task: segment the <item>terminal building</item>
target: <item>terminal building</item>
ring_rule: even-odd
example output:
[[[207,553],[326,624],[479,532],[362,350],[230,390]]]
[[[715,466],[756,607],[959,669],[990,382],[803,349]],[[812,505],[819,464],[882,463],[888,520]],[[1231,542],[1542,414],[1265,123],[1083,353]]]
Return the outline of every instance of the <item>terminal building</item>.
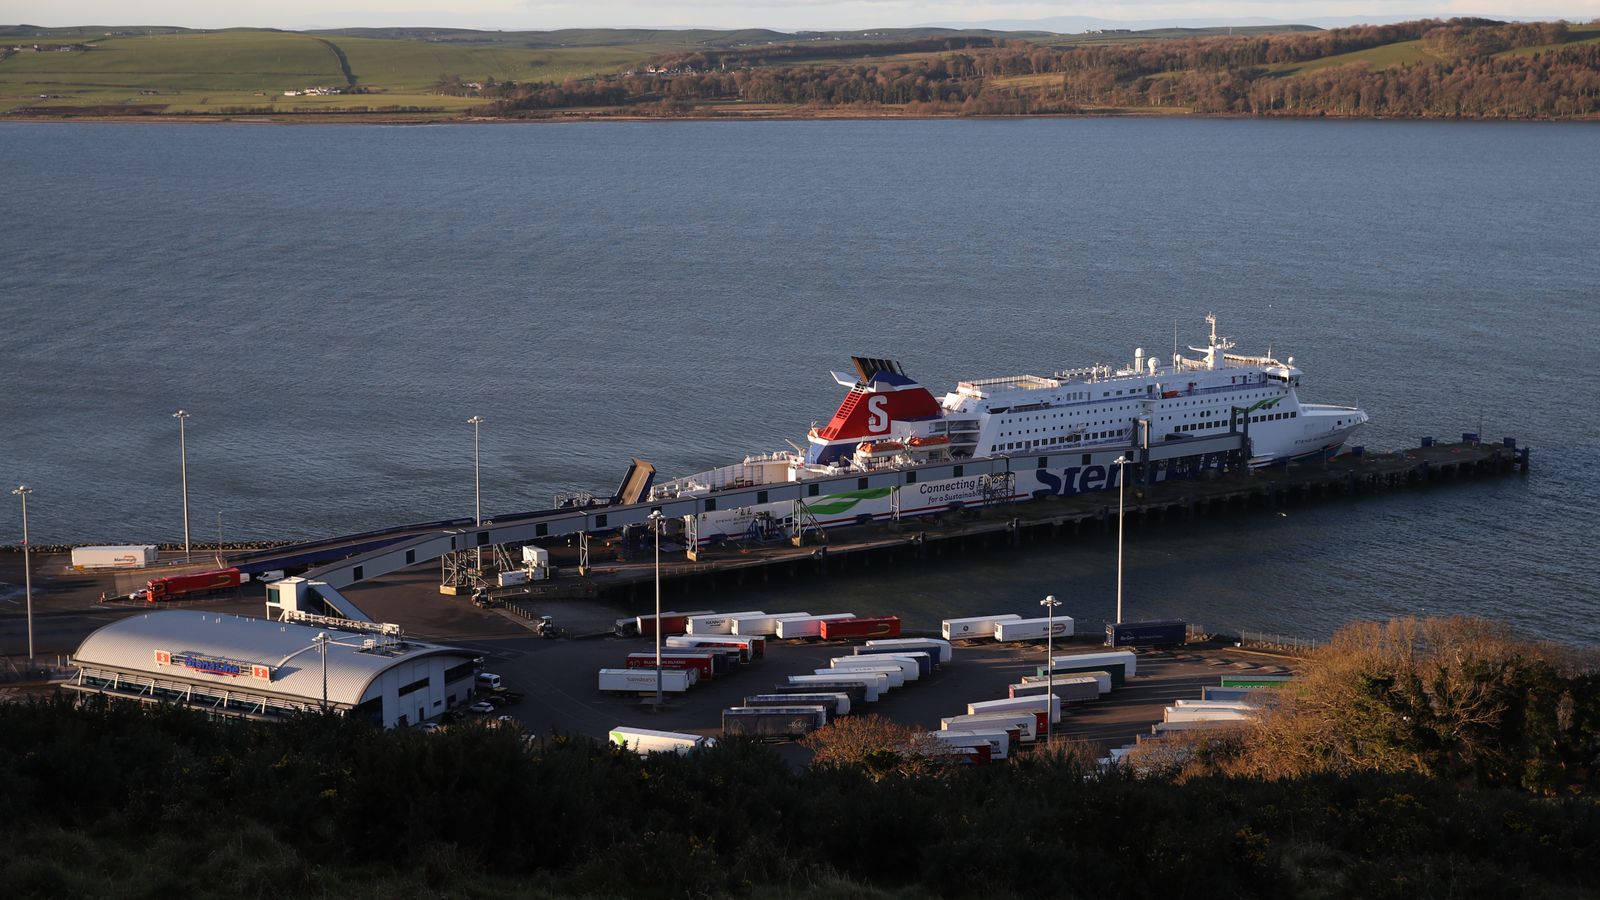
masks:
[[[323,707],[388,728],[417,724],[470,701],[481,660],[472,652],[402,638],[393,626],[371,626],[365,631],[348,631],[199,611],[161,611],[129,617],[105,626],[88,636],[71,658],[80,674],[64,687],[77,692],[146,703],[170,703],[198,709],[214,715],[271,721]]]

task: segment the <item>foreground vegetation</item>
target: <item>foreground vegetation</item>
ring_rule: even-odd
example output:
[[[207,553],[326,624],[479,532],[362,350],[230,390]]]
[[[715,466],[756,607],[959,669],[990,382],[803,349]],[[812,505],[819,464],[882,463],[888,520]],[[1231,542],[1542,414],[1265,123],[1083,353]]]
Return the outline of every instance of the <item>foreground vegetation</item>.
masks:
[[[1153,765],[1101,774],[1074,750],[1024,755],[1012,764],[957,770],[928,764],[864,719],[814,741],[818,762],[798,772],[765,746],[735,742],[687,757],[640,758],[602,744],[556,737],[528,744],[508,730],[461,726],[444,733],[380,732],[342,719],[312,717],[282,725],[211,722],[189,712],[61,703],[0,706],[0,841],[0,892],[9,897],[127,896],[241,893],[252,896],[983,896],[1154,897],[1593,897],[1593,860],[1600,847],[1594,768],[1600,753],[1600,698],[1592,668],[1542,647],[1498,639],[1482,625],[1413,623],[1347,632],[1275,722],[1242,737],[1212,759],[1202,747],[1165,772]]]
[[[1508,23],[1482,19],[1451,19],[1318,31],[1299,26],[1228,34],[1202,30],[1087,35],[912,29],[864,34],[685,31],[478,32],[446,29],[352,29],[322,32],[44,29],[8,38],[0,27],[0,111],[14,115],[349,116],[359,114],[435,118],[883,116],[1023,115],[1133,112],[1284,116],[1367,116],[1449,118],[1586,118],[1600,116],[1600,24]],[[284,96],[308,87],[327,88],[311,95]]]

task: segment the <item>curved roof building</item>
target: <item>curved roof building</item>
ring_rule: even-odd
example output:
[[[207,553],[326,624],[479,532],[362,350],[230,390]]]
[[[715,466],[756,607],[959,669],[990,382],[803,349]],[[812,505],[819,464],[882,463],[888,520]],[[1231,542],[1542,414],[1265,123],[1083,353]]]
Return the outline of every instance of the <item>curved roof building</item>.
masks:
[[[145,702],[174,702],[222,715],[272,719],[323,707],[369,719],[385,727],[419,723],[469,700],[480,661],[469,651],[410,640],[383,631],[351,632],[200,611],[161,611],[132,616],[104,626],[87,637],[71,658],[80,675],[66,686],[77,691]]]

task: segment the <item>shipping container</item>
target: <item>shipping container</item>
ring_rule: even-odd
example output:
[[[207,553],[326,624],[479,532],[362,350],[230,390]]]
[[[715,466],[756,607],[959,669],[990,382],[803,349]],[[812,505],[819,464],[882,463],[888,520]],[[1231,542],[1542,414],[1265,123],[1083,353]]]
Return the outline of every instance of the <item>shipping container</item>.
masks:
[[[511,570],[498,573],[497,580],[497,586],[504,587],[526,583],[529,579],[529,573],[524,570]]]
[[[780,694],[807,694],[818,693],[831,694],[835,693],[842,694],[849,698],[852,709],[866,702],[867,687],[859,683],[822,682],[799,684],[792,684],[786,681],[772,686],[771,693]]]
[[[855,614],[849,612],[812,615],[800,618],[778,620],[775,637],[786,640],[820,637],[821,621],[855,618]]]
[[[1000,621],[1020,620],[1022,616],[1015,614],[1002,614],[985,616],[949,619],[943,620],[941,630],[942,635],[945,640],[984,638],[994,638],[996,624]]]
[[[680,651],[670,652],[664,650],[661,656],[661,668],[666,669],[694,669],[698,671],[700,681],[709,681],[714,679],[717,673],[717,666],[714,657],[708,653],[698,654]],[[654,669],[656,664],[654,652],[637,652],[626,655],[625,666],[630,669]]]
[[[788,676],[784,684],[791,686],[801,686],[812,691],[824,691],[831,692],[853,684],[864,689],[862,701],[870,703],[878,701],[882,693],[886,690],[887,678],[878,673],[850,673],[838,670],[827,670],[827,674],[798,675]]]
[[[863,645],[855,648],[855,656],[860,657],[868,657],[887,656],[906,659],[913,661],[918,665],[918,677],[925,677],[931,674],[936,662],[936,651],[916,650],[904,650],[899,648],[885,647],[871,647]]]
[[[168,576],[149,580],[141,594],[143,599],[149,602],[164,601],[187,595],[198,595],[238,587],[250,578],[235,567],[229,569],[191,574]]]
[[[1113,647],[1131,646],[1154,647],[1175,647],[1184,644],[1187,638],[1187,623],[1182,620],[1147,620],[1106,625],[1106,645]]]
[[[549,550],[543,547],[532,545],[524,545],[522,549],[522,557],[524,564],[530,567],[548,566],[550,561]]]
[[[957,746],[976,746],[981,743],[989,747],[992,760],[1001,760],[1009,758],[1011,747],[1011,739],[1008,732],[1001,730],[972,731],[964,730],[937,731],[928,733],[937,742]]]
[[[1058,615],[1050,618],[1014,619],[996,622],[993,636],[997,642],[1044,640],[1048,637],[1059,639],[1072,637],[1074,633],[1074,621],[1071,617]],[[1054,632],[1050,630],[1053,624]]]
[[[1058,672],[1054,676],[1057,681],[1063,678],[1086,677],[1091,677],[1096,680],[1099,693],[1103,695],[1111,691],[1113,685],[1111,673],[1103,670],[1090,670],[1086,671]],[[1038,667],[1042,670],[1038,674],[1022,676],[1021,681],[1026,684],[1045,683],[1049,680],[1049,675],[1042,671],[1043,667]]]
[[[599,691],[606,692],[653,694],[657,688],[656,669],[641,669],[623,668],[619,669],[600,669],[598,677]],[[661,689],[668,693],[681,693],[698,683],[698,669],[663,669],[661,671]]]
[[[869,640],[863,646],[870,648],[891,648],[913,650],[926,650],[931,653],[937,651],[938,655],[935,660],[935,665],[942,665],[951,661],[952,655],[952,647],[949,641],[936,638],[896,638],[898,639]]]
[[[848,619],[824,620],[820,625],[819,635],[824,640],[893,638],[900,634],[900,620],[898,616],[885,616],[883,617],[860,617]]]
[[[754,610],[696,615],[686,617],[686,633],[694,635],[717,634],[727,635],[732,633],[735,619],[740,616],[762,615],[764,611]]]
[[[1042,733],[1039,729],[1038,717],[1033,711],[1025,711],[1010,713],[988,713],[977,715],[960,715],[941,718],[941,730],[995,730],[1016,731],[1018,741],[1035,741]]]
[[[683,649],[702,647],[706,648],[735,649],[741,651],[741,662],[747,663],[764,656],[765,639],[757,636],[711,635],[675,635],[663,638],[663,645]]]
[[[716,746],[717,741],[715,737],[621,726],[616,726],[607,734],[611,743],[643,755],[656,752],[670,752],[682,754],[698,749]]]
[[[1054,678],[1053,686],[1050,681],[1025,682],[1011,685],[1008,691],[1009,698],[1041,696],[1052,692],[1065,703],[1077,703],[1094,701],[1100,697],[1099,682],[1094,676],[1071,675],[1059,675]]]
[[[825,725],[827,714],[824,707],[817,705],[799,705],[784,707],[768,706],[746,707],[733,707],[724,709],[722,718],[723,736],[736,736],[753,737],[768,740],[783,740],[801,737]]]
[[[875,674],[883,676],[885,680],[881,688],[881,692],[887,692],[892,689],[903,687],[905,683],[904,671],[899,666],[842,666],[838,667],[819,668],[812,671],[814,675],[827,675],[838,673],[851,677]]]
[[[662,635],[679,634],[685,632],[687,619],[692,616],[709,615],[715,612],[710,610],[675,612],[663,611],[660,618]],[[633,617],[630,621],[634,622],[633,633],[645,637],[653,637],[656,632],[656,617],[652,614]]]
[[[838,657],[829,660],[832,668],[893,666],[901,670],[905,682],[914,681],[921,678],[923,662],[899,654],[871,654],[864,656],[858,655]]]
[[[1010,698],[968,703],[967,714],[978,715],[993,712],[1008,712],[1016,710],[1035,710],[1043,713],[1047,698],[1043,696],[1033,697]],[[1058,694],[1048,697],[1050,723],[1057,723],[1061,722],[1061,700]]]
[[[747,706],[820,705],[827,709],[830,719],[849,714],[851,707],[851,700],[848,694],[841,692],[828,692],[824,693],[782,693],[760,694],[745,697],[742,705]]]
[[[153,545],[120,545],[116,546],[94,546],[74,547],[71,552],[71,563],[72,567],[91,568],[136,568],[154,565],[157,560],[157,547]]]
[[[735,616],[732,634],[743,636],[776,636],[778,623],[785,620],[810,618],[810,613],[800,612],[767,615]]]

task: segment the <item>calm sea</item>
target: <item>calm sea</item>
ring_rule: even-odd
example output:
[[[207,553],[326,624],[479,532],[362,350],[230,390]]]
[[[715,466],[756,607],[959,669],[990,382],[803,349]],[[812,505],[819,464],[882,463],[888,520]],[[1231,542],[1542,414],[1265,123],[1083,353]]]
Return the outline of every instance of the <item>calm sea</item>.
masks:
[[[1600,137],[1596,125],[1145,120],[567,124],[538,127],[199,126],[116,124],[0,124],[0,480],[34,486],[29,513],[36,543],[181,539],[177,408],[186,408],[195,537],[278,538],[324,535],[472,512],[472,415],[484,415],[482,461],[486,514],[541,508],[559,490],[611,491],[632,455],[673,476],[795,441],[836,407],[841,391],[826,374],[859,353],[892,356],[937,391],[965,378],[1128,360],[1135,346],[1167,358],[1176,321],[1183,344],[1198,342],[1207,311],[1244,347],[1296,357],[1309,401],[1360,402],[1374,420],[1358,442],[1383,450],[1472,431],[1517,438],[1535,449],[1531,476],[1128,532],[1128,616],[1165,616],[1320,636],[1350,618],[1468,611],[1513,619],[1539,635],[1600,642],[1597,372],[1587,358],[1599,331],[1600,239],[1591,190]],[[1045,592],[1063,598],[1063,612],[1095,627],[1113,608],[1114,542],[1096,539],[760,592],[743,599],[817,611],[895,606],[930,621],[957,611],[1029,610]],[[16,499],[5,495],[0,541],[19,538]]]

